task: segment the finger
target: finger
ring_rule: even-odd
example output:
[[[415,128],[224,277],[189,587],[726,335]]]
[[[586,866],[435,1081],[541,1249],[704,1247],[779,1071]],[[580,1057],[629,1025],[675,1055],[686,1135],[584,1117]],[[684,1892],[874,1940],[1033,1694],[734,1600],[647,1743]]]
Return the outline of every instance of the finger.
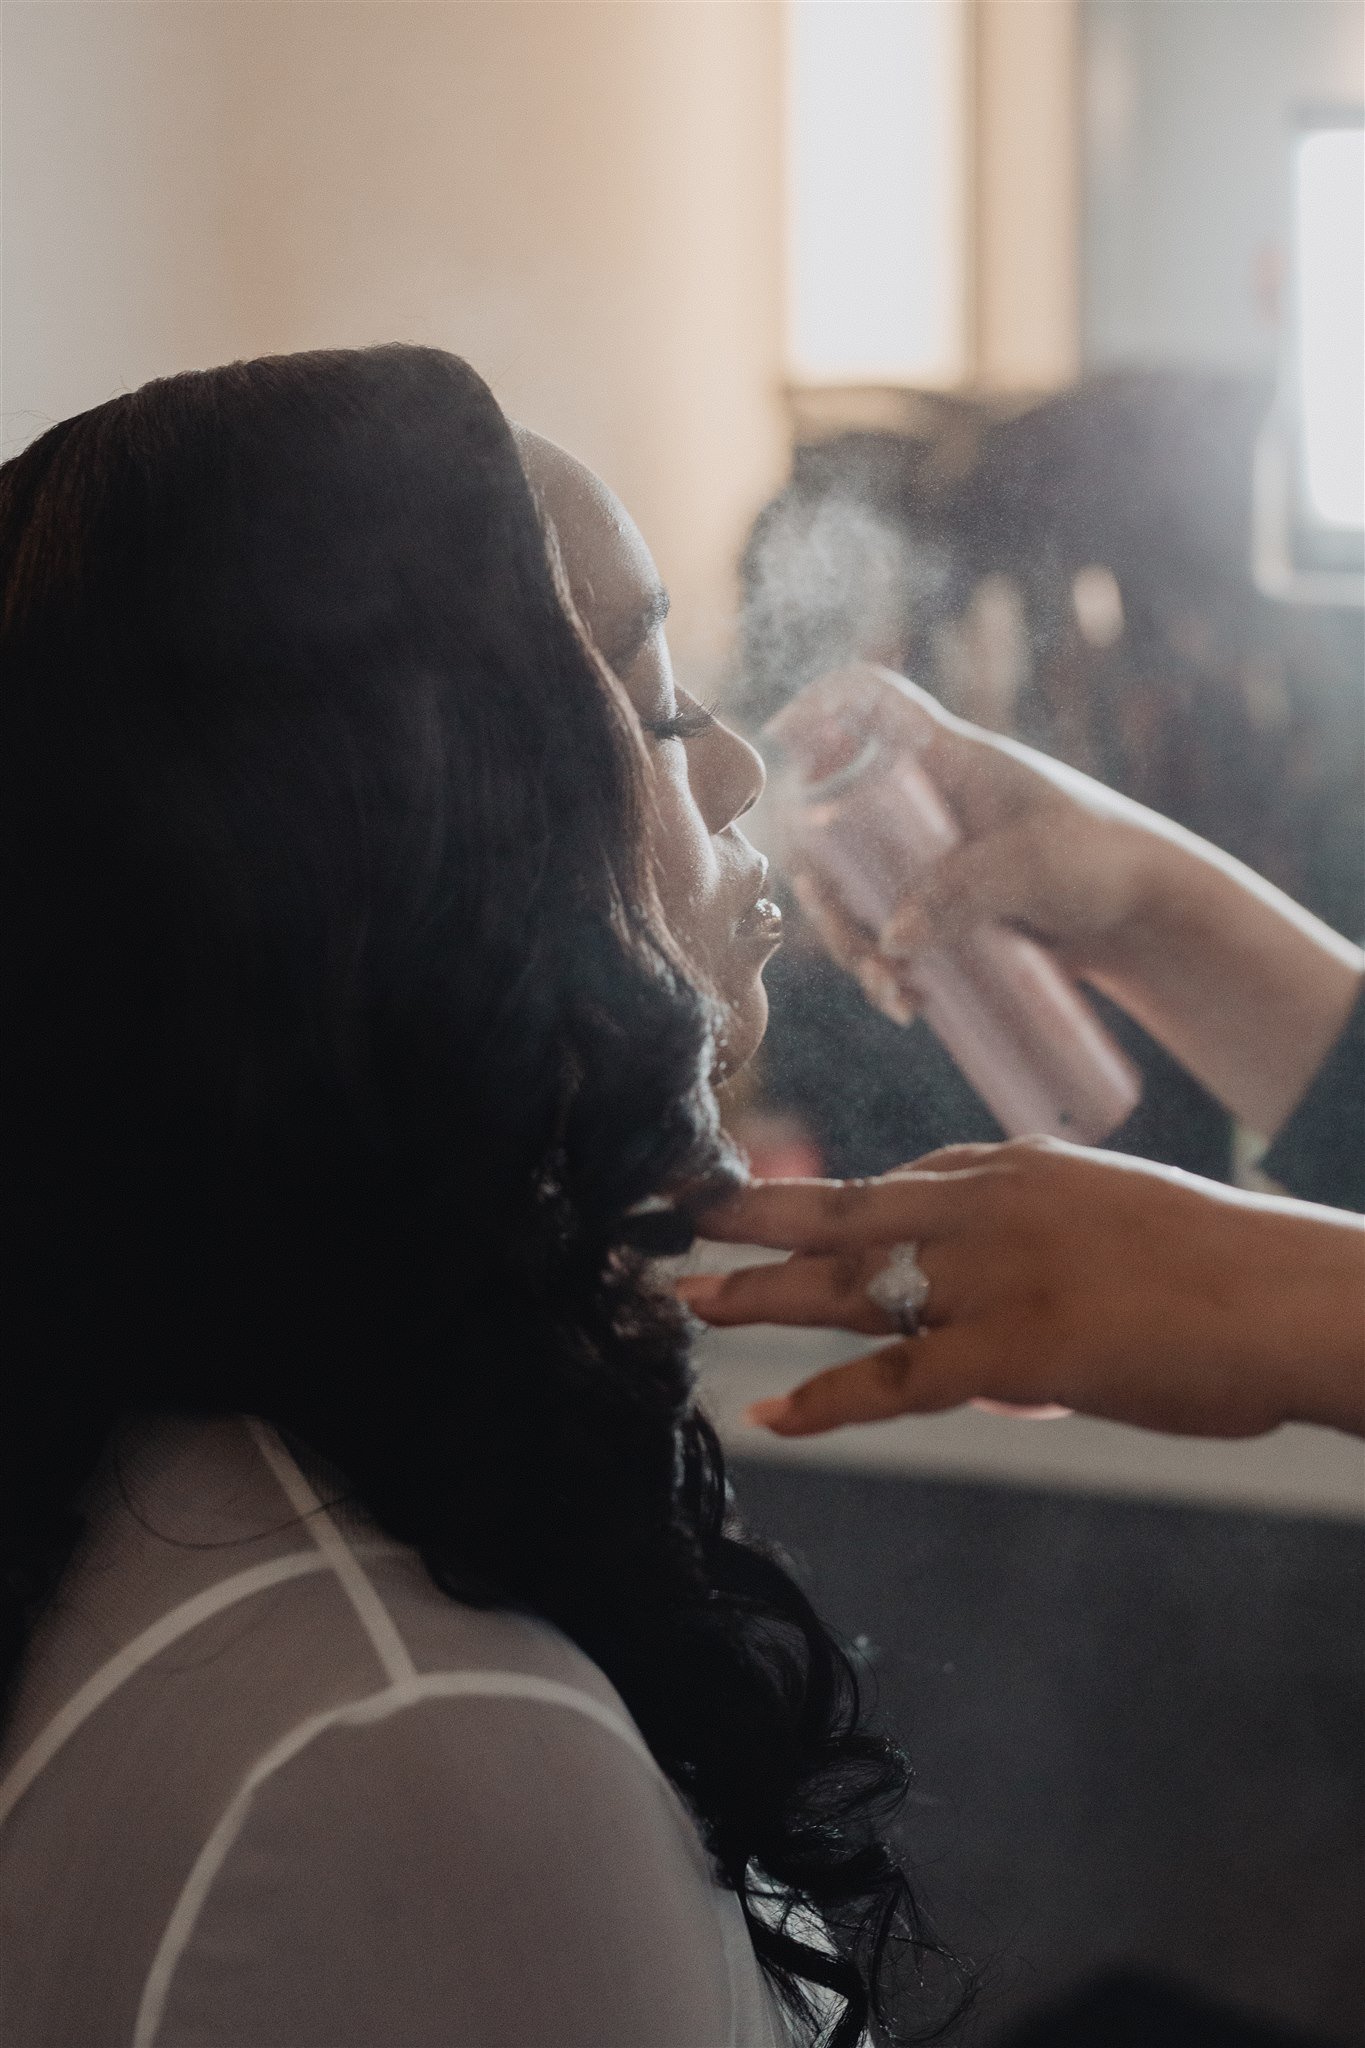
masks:
[[[930,1172],[941,1174],[986,1168],[1004,1163],[1001,1156],[1007,1151],[1011,1141],[975,1141],[938,1148],[909,1162],[888,1174],[886,1178]]]
[[[792,873],[792,885],[802,912],[831,958],[848,972],[855,975],[861,961],[873,954],[875,948],[872,934],[850,917],[838,899],[823,881],[809,870],[797,869]]]
[[[869,1003],[897,1025],[908,1026],[916,1014],[915,1006],[894,969],[878,957],[871,934],[850,917],[829,886],[809,871],[801,870],[792,875],[793,888],[804,913],[832,960],[857,981]]]
[[[874,956],[870,955],[859,964],[856,977],[864,995],[871,1006],[898,1026],[906,1027],[913,1022],[917,1012],[914,1002],[904,989],[891,968]]]
[[[843,1329],[862,1334],[883,1335],[895,1330],[895,1321],[875,1305],[866,1292],[867,1281],[877,1269],[878,1256],[796,1255],[784,1264],[747,1267],[725,1274],[686,1276],[674,1282],[675,1293],[695,1315],[712,1327],[730,1327],[759,1324]]]
[[[756,1181],[703,1213],[698,1223],[702,1235],[712,1240],[792,1250],[836,1252],[873,1244],[931,1241],[949,1231],[960,1213],[963,1182],[910,1169],[882,1179],[865,1181],[781,1180]]]
[[[780,1399],[752,1404],[745,1418],[782,1436],[807,1436],[850,1424],[883,1421],[905,1414],[938,1412],[961,1405],[971,1395],[971,1340],[958,1331],[946,1329],[889,1345],[814,1376]]]
[[[982,1412],[1008,1418],[1038,1421],[1065,1419],[1073,1415],[1075,1410],[1056,1403],[1025,1404],[983,1397],[973,1397],[969,1405]]]
[[[686,1276],[674,1281],[676,1295],[702,1320],[715,1327],[761,1324],[784,1326],[834,1328],[872,1335],[888,1334],[897,1327],[894,1317],[878,1306],[868,1293],[868,1286],[885,1264],[885,1246],[837,1255],[797,1254],[783,1263],[744,1267],[728,1273]],[[927,1324],[948,1317],[954,1295],[940,1264],[942,1253],[923,1268],[930,1287],[923,1318]]]

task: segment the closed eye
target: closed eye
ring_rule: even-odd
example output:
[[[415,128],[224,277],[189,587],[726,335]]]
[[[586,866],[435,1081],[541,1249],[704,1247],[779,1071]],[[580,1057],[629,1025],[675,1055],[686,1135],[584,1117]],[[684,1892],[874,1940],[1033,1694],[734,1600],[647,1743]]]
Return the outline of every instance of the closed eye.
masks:
[[[651,736],[660,741],[676,740],[686,742],[701,736],[716,724],[715,714],[709,708],[696,703],[682,707],[669,719],[642,719],[643,727]]]

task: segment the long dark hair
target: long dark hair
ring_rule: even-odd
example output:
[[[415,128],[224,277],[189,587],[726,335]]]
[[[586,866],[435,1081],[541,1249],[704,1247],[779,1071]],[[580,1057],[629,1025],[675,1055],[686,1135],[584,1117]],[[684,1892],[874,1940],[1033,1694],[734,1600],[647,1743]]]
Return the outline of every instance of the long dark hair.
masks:
[[[7,1251],[0,1392],[0,1681],[8,1681],[81,1528],[76,1502],[117,1422],[131,1414],[255,1412],[335,1464],[357,1500],[457,1599],[529,1608],[559,1625],[608,1673],[702,1828],[720,1880],[740,1895],[761,1962],[791,2007],[811,2018],[811,1986],[842,1995],[832,2043],[926,2018],[901,1979],[940,1958],[882,1831],[906,1784],[903,1762],[864,1726],[854,1671],[784,1569],[732,1523],[717,1440],[693,1405],[682,1313],[649,1276],[647,1251],[685,1240],[688,1201],[734,1178],[711,1091],[715,1018],[659,918],[651,877],[640,736],[622,693],[573,618],[505,417],[474,372],[441,351],[393,347],[262,360],[156,382],[50,429],[0,472],[0,1143]]]

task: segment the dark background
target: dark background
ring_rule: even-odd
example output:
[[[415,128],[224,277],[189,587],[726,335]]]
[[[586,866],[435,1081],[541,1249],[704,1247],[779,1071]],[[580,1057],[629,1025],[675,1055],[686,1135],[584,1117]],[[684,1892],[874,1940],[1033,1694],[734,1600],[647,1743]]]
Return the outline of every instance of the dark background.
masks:
[[[883,1722],[908,1749],[918,1775],[904,1830],[918,1889],[941,1933],[985,1971],[985,1985],[964,2037],[975,2048],[1003,2042],[1028,2014],[1078,1992],[1108,1971],[1133,1965],[1246,2014],[1342,2046],[1365,2042],[1365,1644],[1365,1530],[1342,1522],[994,1486],[745,1463],[735,1464],[736,1501],[752,1528],[783,1546],[823,1615],[847,1640],[869,1639],[867,1673]],[[1102,2018],[1085,2042],[1221,2040],[1211,2017],[1178,2034],[1156,2015],[1130,2033]]]

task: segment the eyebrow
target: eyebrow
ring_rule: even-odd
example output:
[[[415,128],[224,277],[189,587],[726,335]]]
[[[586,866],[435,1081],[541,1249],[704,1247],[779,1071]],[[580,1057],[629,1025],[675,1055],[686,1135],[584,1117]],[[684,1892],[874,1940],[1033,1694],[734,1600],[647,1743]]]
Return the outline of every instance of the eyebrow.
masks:
[[[629,668],[651,635],[667,618],[671,605],[670,595],[661,583],[650,591],[640,614],[628,633],[624,635],[611,657],[611,665],[618,670]]]

